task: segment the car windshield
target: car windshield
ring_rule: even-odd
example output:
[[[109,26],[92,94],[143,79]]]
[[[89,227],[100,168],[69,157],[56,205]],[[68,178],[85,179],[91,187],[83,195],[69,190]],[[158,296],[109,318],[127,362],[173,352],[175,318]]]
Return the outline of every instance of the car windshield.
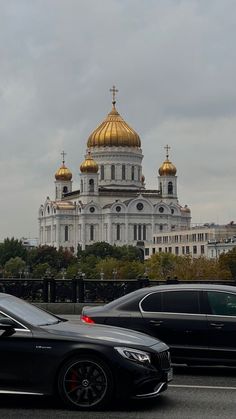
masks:
[[[22,300],[12,296],[10,297],[0,298],[0,309],[4,311],[5,310],[10,313],[12,317],[17,317],[23,321],[25,321],[30,324],[36,326],[43,326],[55,324],[61,322],[58,318]]]

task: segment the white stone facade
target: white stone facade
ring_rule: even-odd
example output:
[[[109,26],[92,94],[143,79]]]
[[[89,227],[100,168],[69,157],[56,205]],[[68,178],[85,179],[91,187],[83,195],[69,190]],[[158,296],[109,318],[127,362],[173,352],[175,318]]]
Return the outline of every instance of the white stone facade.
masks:
[[[63,175],[58,171],[56,175],[55,188],[55,196],[52,200],[48,197],[39,209],[39,243],[43,244],[76,250],[79,244],[85,250],[85,246],[100,241],[105,241],[113,245],[132,245],[144,248],[153,243],[153,236],[161,231],[170,231],[174,229],[189,228],[191,220],[190,208],[179,204],[177,194],[177,177],[171,163],[167,158],[163,164],[171,164],[172,171],[162,171],[157,180],[157,190],[146,189],[142,169],[142,161],[143,157],[141,147],[135,146],[127,142],[125,146],[112,145],[112,127],[109,139],[109,146],[97,145],[89,147],[90,157],[98,166],[90,168],[86,164],[82,167],[78,184],[79,189],[73,190],[71,176],[65,175],[67,168],[63,165]]]
[[[223,225],[208,224],[195,226],[185,229],[179,229],[177,228],[171,231],[163,231],[153,235],[153,239],[152,244],[145,245],[145,259],[148,259],[153,254],[161,252],[182,256],[189,255],[194,258],[196,257],[203,256],[210,259],[217,259],[221,253],[224,253],[236,246],[236,224],[229,223],[231,224]]]

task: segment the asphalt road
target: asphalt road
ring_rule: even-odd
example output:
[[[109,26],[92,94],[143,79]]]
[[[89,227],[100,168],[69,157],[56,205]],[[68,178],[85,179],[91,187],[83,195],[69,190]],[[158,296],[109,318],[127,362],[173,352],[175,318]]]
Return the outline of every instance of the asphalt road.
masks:
[[[76,412],[66,410],[62,407],[52,398],[12,396],[0,396],[0,419],[13,418],[21,419],[25,418],[40,419],[46,418],[51,419],[70,418],[83,419],[123,419],[155,419],[159,418],[180,419],[195,419],[236,418],[236,369],[218,368],[189,368],[179,367],[174,369],[174,379],[166,392],[161,395],[155,400],[139,401],[133,401],[112,406],[108,411],[96,412]]]

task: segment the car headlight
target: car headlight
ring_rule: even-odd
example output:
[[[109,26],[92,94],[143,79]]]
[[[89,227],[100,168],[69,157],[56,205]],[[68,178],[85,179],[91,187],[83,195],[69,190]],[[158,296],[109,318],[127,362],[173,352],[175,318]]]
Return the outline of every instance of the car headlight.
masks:
[[[122,347],[115,347],[115,351],[116,349],[118,353],[125,358],[131,361],[136,362],[143,364],[150,364],[151,362],[151,358],[149,354],[150,353],[132,348]]]

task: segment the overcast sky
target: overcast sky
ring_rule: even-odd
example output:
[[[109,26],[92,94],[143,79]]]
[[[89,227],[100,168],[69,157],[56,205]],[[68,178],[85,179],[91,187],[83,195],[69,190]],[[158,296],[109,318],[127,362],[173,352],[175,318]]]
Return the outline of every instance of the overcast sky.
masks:
[[[193,223],[215,222],[221,224],[236,220],[236,82],[236,0],[0,0],[0,140],[1,144],[0,159],[0,240],[9,237],[38,237],[38,208],[48,195],[54,199],[54,175],[61,163],[61,150],[66,152],[66,164],[73,173],[73,189],[79,189],[79,166],[84,158],[87,138],[92,131],[105,117],[111,108],[111,96],[109,90],[114,83],[119,90],[117,97],[117,108],[122,117],[140,134],[144,156],[143,167],[147,188],[157,188],[157,177],[158,169],[165,158],[165,144],[171,145],[170,160],[177,166],[179,203],[191,207]]]

